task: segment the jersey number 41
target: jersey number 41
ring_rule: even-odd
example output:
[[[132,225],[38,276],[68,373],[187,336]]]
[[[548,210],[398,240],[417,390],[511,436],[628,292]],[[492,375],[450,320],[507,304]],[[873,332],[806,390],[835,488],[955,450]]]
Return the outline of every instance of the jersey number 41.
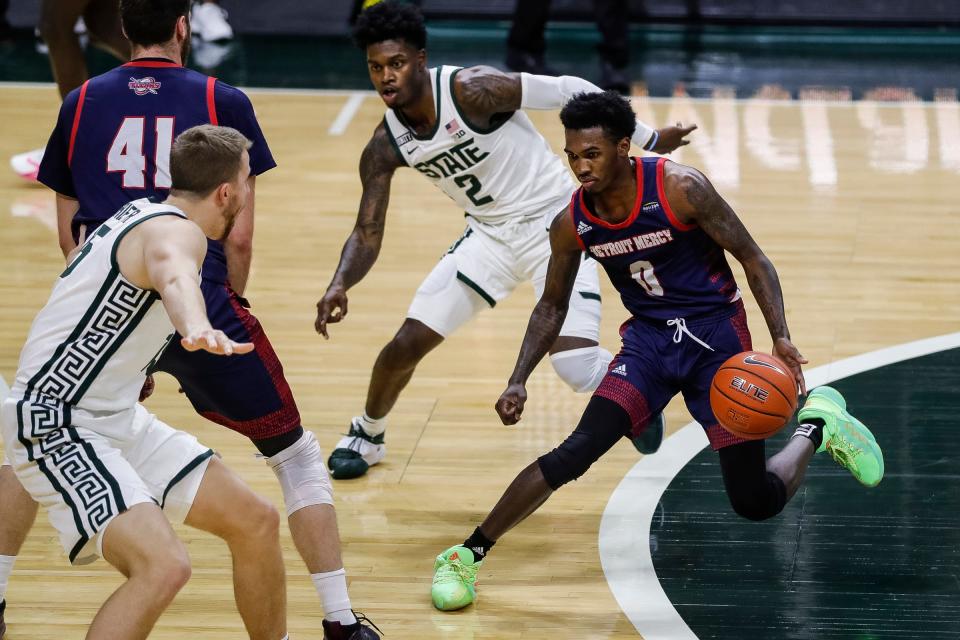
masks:
[[[146,159],[144,155],[144,138],[147,128],[146,117],[126,117],[121,124],[108,151],[106,172],[111,173],[122,172],[122,188],[141,189],[146,187]],[[168,189],[172,186],[169,168],[169,159],[174,136],[174,117],[155,117],[151,133],[155,134],[153,188]]]

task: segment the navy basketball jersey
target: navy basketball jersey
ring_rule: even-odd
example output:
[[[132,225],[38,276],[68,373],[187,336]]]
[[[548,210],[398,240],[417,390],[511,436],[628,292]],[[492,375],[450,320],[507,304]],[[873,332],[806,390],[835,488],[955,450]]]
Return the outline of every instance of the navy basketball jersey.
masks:
[[[169,60],[154,58],[144,58],[132,61],[89,80],[68,95],[62,104],[57,124],[47,145],[38,175],[39,181],[61,194],[79,200],[79,208],[72,222],[74,239],[78,238],[80,225],[86,226],[86,236],[128,202],[145,197],[165,198],[170,188],[169,156],[174,138],[188,128],[205,123],[234,127],[253,142],[250,153],[251,175],[258,175],[276,166],[248,99],[242,92],[213,78],[185,68]],[[203,276],[221,282],[226,280],[226,262],[221,243],[210,240]]]
[[[696,225],[683,223],[674,215],[664,194],[663,173],[664,158],[636,158],[637,197],[632,211],[625,221],[615,224],[607,223],[592,213],[590,196],[581,188],[574,194],[570,208],[577,236],[582,248],[601,264],[621,296],[624,306],[637,318],[655,321],[699,316],[722,310],[741,296],[721,247]]]

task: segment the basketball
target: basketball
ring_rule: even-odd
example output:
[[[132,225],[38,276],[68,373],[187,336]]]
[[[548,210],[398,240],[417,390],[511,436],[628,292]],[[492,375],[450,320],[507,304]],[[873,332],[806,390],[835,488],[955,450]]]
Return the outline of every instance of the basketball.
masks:
[[[737,436],[747,439],[764,439],[773,435],[785,426],[797,408],[797,384],[789,368],[777,358],[765,353],[747,350],[726,360],[714,376],[710,391],[711,406],[718,421],[726,430]]]

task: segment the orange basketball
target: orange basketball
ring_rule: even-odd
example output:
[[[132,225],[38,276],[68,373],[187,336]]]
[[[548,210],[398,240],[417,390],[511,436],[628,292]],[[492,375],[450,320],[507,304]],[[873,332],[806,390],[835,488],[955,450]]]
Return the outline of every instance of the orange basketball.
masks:
[[[710,392],[710,400],[713,411],[721,426],[733,434],[746,439],[763,439],[772,436],[786,425],[796,409],[798,392],[796,382],[789,368],[777,358],[765,353],[754,351],[747,351],[731,357],[719,368],[712,381]]]

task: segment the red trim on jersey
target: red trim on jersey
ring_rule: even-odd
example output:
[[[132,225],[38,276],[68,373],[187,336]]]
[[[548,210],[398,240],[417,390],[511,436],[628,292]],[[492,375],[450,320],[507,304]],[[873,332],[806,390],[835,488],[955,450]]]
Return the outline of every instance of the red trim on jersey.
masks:
[[[688,231],[696,228],[696,224],[686,224],[680,221],[673,211],[665,194],[663,182],[663,177],[664,165],[667,159],[665,158],[660,158],[657,163],[657,169],[656,171],[658,196],[663,209],[672,225],[681,231]]]
[[[202,412],[201,415],[209,420],[238,432],[249,438],[257,440],[285,434],[299,427],[302,423],[292,392],[284,376],[282,366],[270,342],[257,319],[241,304],[236,294],[228,285],[224,285],[228,293],[230,304],[237,318],[247,331],[250,340],[255,346],[254,352],[268,372],[281,402],[281,407],[272,413],[247,420],[233,420],[213,411]]]
[[[85,98],[86,91],[90,80],[86,80],[81,87],[75,114],[72,126],[68,149],[68,156],[67,161],[69,167],[71,165],[75,142]]]
[[[218,124],[215,101],[215,95],[214,91],[215,87],[216,79],[215,77],[208,77],[206,88],[206,99],[209,119],[211,124],[215,126]]]
[[[134,60],[122,65],[124,67],[162,68],[167,68],[182,67],[182,65],[172,61],[150,60]]]
[[[572,197],[570,202],[569,209],[571,221],[573,225],[574,230],[574,234],[578,244],[585,253],[587,248],[582,239],[578,231],[577,232],[577,227],[574,209],[575,205],[575,200],[577,196],[576,192]]]
[[[639,158],[634,158],[636,169],[637,190],[635,203],[633,209],[630,214],[624,221],[615,224],[607,222],[592,214],[586,206],[584,198],[584,191],[581,187],[579,194],[581,209],[588,220],[605,228],[610,229],[622,229],[630,226],[636,219],[641,209],[642,198],[644,190],[644,185],[642,163]]]

